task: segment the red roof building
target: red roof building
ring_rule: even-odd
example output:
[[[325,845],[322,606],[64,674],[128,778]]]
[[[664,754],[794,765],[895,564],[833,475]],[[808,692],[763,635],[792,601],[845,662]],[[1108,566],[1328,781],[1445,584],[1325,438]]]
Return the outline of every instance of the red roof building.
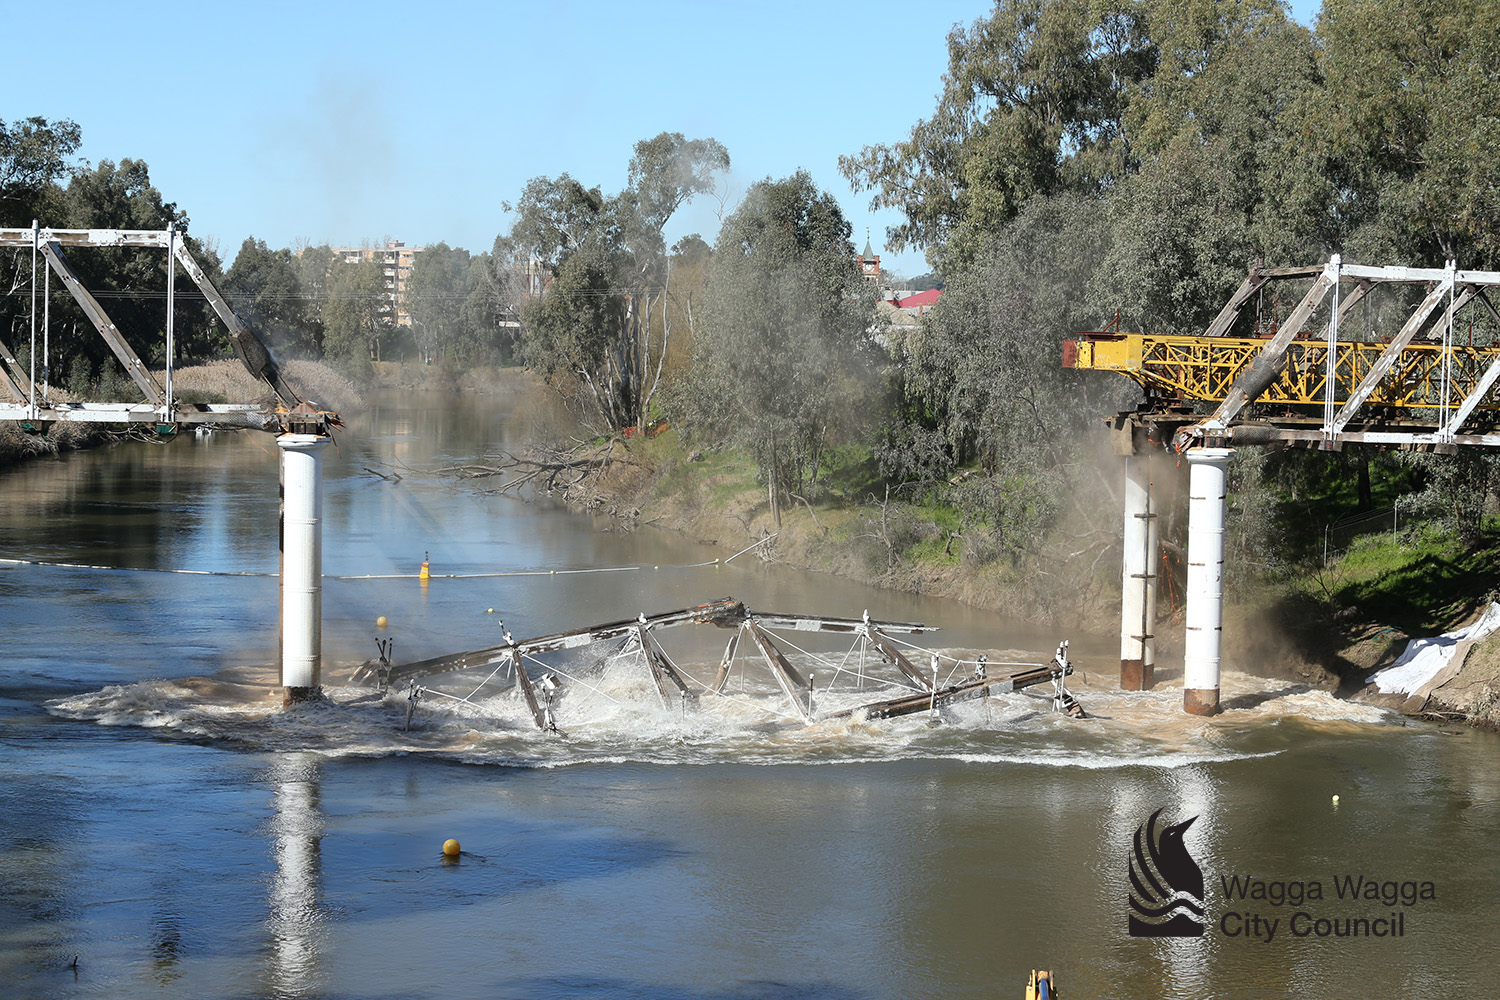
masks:
[[[919,316],[932,308],[943,294],[942,289],[930,289],[905,296],[897,295],[888,301],[894,306],[914,316]]]

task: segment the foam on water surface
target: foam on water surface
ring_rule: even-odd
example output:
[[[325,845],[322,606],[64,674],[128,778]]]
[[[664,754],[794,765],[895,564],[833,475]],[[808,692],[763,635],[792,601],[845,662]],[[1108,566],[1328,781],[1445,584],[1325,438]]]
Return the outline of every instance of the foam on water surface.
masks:
[[[1097,676],[1073,686],[1093,718],[1075,721],[1052,711],[1046,687],[955,703],[938,711],[879,721],[838,718],[804,723],[782,693],[764,681],[731,680],[722,695],[703,694],[695,703],[665,704],[648,678],[619,657],[595,662],[596,675],[577,678],[556,705],[557,733],[540,733],[515,688],[454,675],[424,691],[407,724],[408,702],[404,692],[377,693],[333,676],[320,702],[282,708],[273,668],[232,668],[210,676],[117,685],[52,701],[47,708],[58,716],[267,751],[308,750],[333,757],[376,757],[418,754],[477,764],[541,769],[588,764],[850,764],[931,758],[973,763],[1099,769],[1130,767],[1169,768],[1265,756],[1269,751],[1244,748],[1238,734],[1289,719],[1356,729],[1399,725],[1400,717],[1382,709],[1338,699],[1324,691],[1238,673],[1224,675],[1223,714],[1207,719],[1182,713],[1180,687],[1163,686],[1148,692],[1113,691]],[[818,692],[816,710],[826,713],[899,695],[904,689],[879,683]]]

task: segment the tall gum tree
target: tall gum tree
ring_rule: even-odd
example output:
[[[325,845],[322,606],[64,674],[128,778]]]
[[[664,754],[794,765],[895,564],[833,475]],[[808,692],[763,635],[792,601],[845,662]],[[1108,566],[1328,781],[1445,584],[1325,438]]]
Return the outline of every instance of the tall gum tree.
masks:
[[[878,415],[882,407],[870,393],[872,367],[878,357],[872,334],[873,293],[860,277],[850,227],[833,196],[818,190],[806,170],[787,178],[753,184],[738,209],[726,219],[716,244],[704,299],[691,378],[682,396],[682,415],[710,436],[734,441],[754,452],[767,482],[771,510],[778,523],[783,500],[815,476],[824,445],[860,425],[862,414]]]
[[[1500,188],[1495,179],[1495,164],[1500,154],[1500,1],[1484,0],[1457,5],[1430,0],[1325,0],[1317,25],[1325,90],[1304,109],[1309,142],[1325,157],[1325,166],[1336,185],[1328,204],[1333,229],[1347,235],[1351,248],[1365,257],[1433,266],[1456,258],[1464,268],[1500,267]]]
[[[247,236],[224,278],[222,290],[236,313],[273,349],[302,356],[317,356],[316,332],[312,325],[312,304],[302,288],[297,261],[289,249],[271,250],[263,240]]]
[[[934,265],[950,270],[974,259],[988,233],[1015,216],[1030,198],[1066,190],[1103,191],[1132,169],[1133,159],[1124,117],[1131,89],[1154,69],[1156,51],[1146,38],[1144,5],[1118,0],[999,0],[990,16],[953,28],[948,37],[949,66],[934,114],[918,122],[904,141],[867,146],[859,154],[840,157],[840,170],[857,191],[872,191],[871,208],[897,208],[906,219],[886,232],[889,249],[923,248]]]
[[[410,318],[413,336],[423,356],[428,359],[449,356],[459,360],[470,360],[476,352],[464,326],[463,309],[470,293],[471,265],[469,252],[461,248],[451,248],[443,241],[417,254],[406,283],[406,305]]]
[[[723,146],[714,139],[688,140],[678,133],[664,133],[636,144],[626,189],[610,198],[564,174],[555,179],[537,177],[527,185],[514,209],[517,217],[507,241],[519,252],[539,262],[553,276],[544,294],[524,310],[523,350],[527,363],[562,386],[570,387],[597,421],[615,429],[647,423],[664,376],[671,330],[657,319],[660,300],[671,294],[671,258],[664,245],[663,229],[680,206],[695,195],[713,190],[716,176],[729,168],[729,157]]]

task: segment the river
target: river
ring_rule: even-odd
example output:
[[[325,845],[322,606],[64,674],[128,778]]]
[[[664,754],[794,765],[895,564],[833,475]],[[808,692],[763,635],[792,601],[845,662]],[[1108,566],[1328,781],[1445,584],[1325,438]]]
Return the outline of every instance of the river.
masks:
[[[1109,690],[1117,658],[1107,637],[1045,632],[968,608],[777,567],[648,528],[627,532],[546,502],[487,496],[434,474],[440,467],[518,443],[530,422],[498,399],[390,393],[352,421],[326,459],[324,645],[327,703],[283,709],[272,697],[277,619],[276,450],[271,438],[246,434],[114,447],[38,461],[0,475],[0,775],[0,995],[11,997],[665,998],[679,1000],[1020,997],[1031,969],[1055,969],[1064,997],[1319,997],[1489,995],[1500,932],[1500,737],[1430,725],[1246,673],[1225,677],[1232,710],[1211,721],[1181,715],[1179,688],[1129,695]],[[499,643],[502,625],[520,638],[733,596],[755,609],[928,622],[943,629],[923,644],[962,655],[1049,651],[1069,637],[1089,721],[1066,720],[1028,691],[883,723],[793,722],[774,688],[743,671],[697,711],[662,702],[623,673],[559,703],[560,734],[540,734],[510,691],[470,693],[482,676],[448,679],[420,702],[407,726],[405,701],[349,686],[349,669],[391,637],[397,662]],[[1191,820],[1181,842],[1203,876],[1201,937],[1133,937],[1128,931],[1133,841],[1158,809],[1161,825]],[[698,678],[713,672],[725,637],[684,628],[662,642]],[[435,576],[425,587],[413,577],[425,554]],[[448,837],[464,847],[456,861],[440,853]]]

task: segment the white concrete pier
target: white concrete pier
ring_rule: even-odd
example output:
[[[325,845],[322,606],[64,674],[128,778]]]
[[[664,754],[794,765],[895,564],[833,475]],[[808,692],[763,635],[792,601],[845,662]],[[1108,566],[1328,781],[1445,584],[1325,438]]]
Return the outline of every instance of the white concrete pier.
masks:
[[[288,433],[277,438],[281,456],[282,509],[281,514],[281,602],[280,673],[286,703],[312,699],[321,696],[321,583],[322,449],[332,440],[324,435]]]
[[[1154,634],[1157,593],[1157,569],[1160,563],[1158,527],[1152,492],[1152,456],[1147,452],[1125,458],[1122,592],[1120,685],[1122,690],[1148,690],[1154,686],[1155,643]]]
[[[1190,464],[1189,487],[1188,561],[1186,588],[1186,629],[1184,659],[1184,710],[1193,715],[1215,715],[1219,705],[1222,627],[1224,534],[1226,515],[1227,467],[1234,450],[1222,448],[1192,448],[1185,453]]]

